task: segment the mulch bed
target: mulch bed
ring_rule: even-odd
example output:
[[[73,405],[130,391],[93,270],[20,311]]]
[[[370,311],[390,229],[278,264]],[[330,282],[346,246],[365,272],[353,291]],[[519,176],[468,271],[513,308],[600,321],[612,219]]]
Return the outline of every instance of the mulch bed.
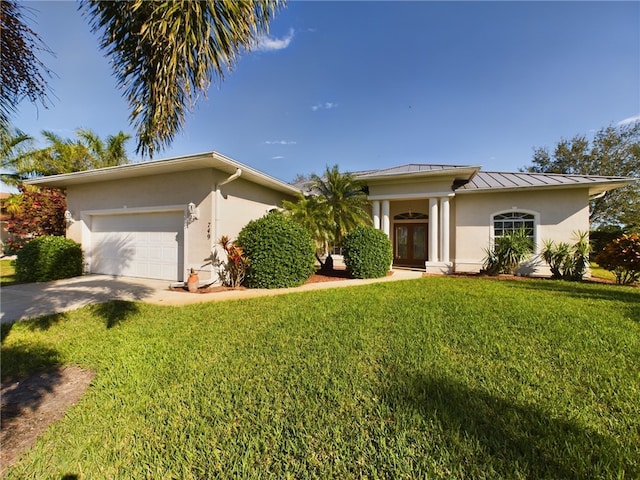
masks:
[[[335,268],[331,271],[323,271],[319,270],[310,277],[305,283],[306,284],[322,283],[327,282],[345,280],[352,278],[345,268]],[[221,292],[235,290],[245,290],[247,287],[236,287],[214,286],[200,287],[197,292],[192,292],[199,294]],[[185,285],[184,287],[172,287],[171,291],[190,293]]]

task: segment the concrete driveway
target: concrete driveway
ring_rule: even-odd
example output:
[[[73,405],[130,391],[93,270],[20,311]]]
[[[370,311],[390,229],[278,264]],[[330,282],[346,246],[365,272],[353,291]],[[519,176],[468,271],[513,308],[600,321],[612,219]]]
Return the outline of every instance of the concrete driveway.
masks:
[[[379,279],[357,280],[346,280],[309,284],[294,288],[278,289],[250,289],[197,294],[169,290],[170,281],[100,275],[89,275],[50,282],[22,284],[2,287],[0,291],[0,323],[10,323],[14,321],[73,310],[87,305],[102,303],[113,300],[139,301],[161,305],[181,305],[214,301],[252,298],[260,296],[283,294],[293,292],[352,286],[384,281],[404,280],[422,277],[422,271],[394,270],[392,275]]]

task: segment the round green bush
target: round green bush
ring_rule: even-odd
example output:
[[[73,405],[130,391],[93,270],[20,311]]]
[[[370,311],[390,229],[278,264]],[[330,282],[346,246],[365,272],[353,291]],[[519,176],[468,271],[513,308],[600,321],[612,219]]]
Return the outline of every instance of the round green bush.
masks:
[[[276,211],[274,211],[261,218],[250,222],[240,232],[236,243],[242,248],[249,261],[244,284],[252,288],[284,288],[302,285],[311,275],[315,269],[315,249],[310,233],[303,227]]]
[[[81,247],[78,243],[61,236],[40,236],[30,241],[18,252],[15,267],[15,274],[18,282],[42,282],[82,275],[83,265],[83,255]]]
[[[353,230],[344,237],[342,247],[344,262],[351,275],[355,278],[377,278],[386,276],[393,259],[393,252],[391,242],[385,233],[370,226],[361,226]]]

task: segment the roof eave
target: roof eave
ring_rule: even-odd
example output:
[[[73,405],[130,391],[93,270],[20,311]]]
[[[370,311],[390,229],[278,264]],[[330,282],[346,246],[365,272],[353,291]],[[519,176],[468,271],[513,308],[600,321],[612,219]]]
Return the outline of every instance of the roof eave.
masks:
[[[365,183],[370,181],[381,182],[430,177],[460,177],[470,180],[474,177],[481,168],[480,166],[471,166],[469,167],[459,167],[447,169],[435,170],[429,170],[417,172],[409,172],[391,173],[376,175],[365,175],[363,176],[355,175],[355,178],[359,181]]]
[[[291,185],[213,151],[186,156],[117,166],[30,179],[26,184],[64,188],[69,186],[130,178],[188,170],[193,170],[201,168],[214,168],[233,175],[238,168],[242,170],[244,178],[259,184],[293,195],[300,193],[299,189]]]

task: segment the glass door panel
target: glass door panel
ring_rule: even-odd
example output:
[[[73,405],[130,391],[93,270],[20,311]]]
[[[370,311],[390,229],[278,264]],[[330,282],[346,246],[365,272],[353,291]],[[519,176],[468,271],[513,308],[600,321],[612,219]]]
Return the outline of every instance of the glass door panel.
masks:
[[[394,227],[394,264],[400,266],[423,266],[427,256],[427,236],[428,232],[427,223],[406,223],[402,224],[396,223]]]

